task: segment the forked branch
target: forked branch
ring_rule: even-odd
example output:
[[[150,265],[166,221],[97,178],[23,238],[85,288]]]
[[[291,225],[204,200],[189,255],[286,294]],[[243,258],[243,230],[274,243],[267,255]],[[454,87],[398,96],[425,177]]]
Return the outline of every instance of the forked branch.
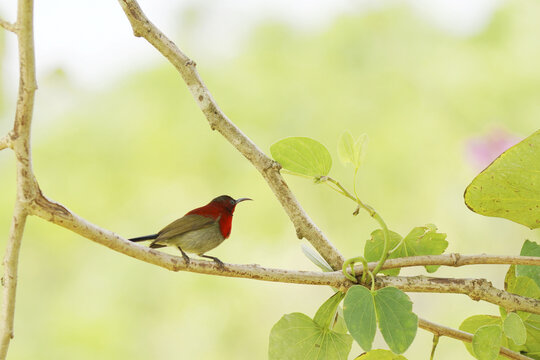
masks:
[[[233,124],[221,110],[200,77],[196,69],[196,64],[186,55],[152,23],[147,18],[136,1],[132,0],[118,0],[130,22],[135,36],[143,37],[170,61],[173,66],[178,70],[209,123],[212,129],[218,131],[243,155],[249,160],[265,179],[285,210],[295,227],[298,238],[306,238],[325,259],[335,271],[340,269],[344,261],[343,257],[305,212],[289,188],[279,171],[279,165],[263,153],[258,146],[254,143],[238,128]]]

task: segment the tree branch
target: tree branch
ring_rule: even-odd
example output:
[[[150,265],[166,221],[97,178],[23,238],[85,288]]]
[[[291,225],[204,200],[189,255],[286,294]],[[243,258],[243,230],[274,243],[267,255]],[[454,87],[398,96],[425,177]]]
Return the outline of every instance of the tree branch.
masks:
[[[19,77],[19,91],[16,109],[14,126],[11,134],[12,147],[16,154],[17,178],[17,198],[26,204],[32,201],[37,195],[39,191],[32,169],[31,148],[31,127],[33,112],[35,92],[37,88],[35,72],[34,37],[33,32],[33,0],[19,0],[18,4],[17,33],[19,48],[20,76]]]
[[[33,111],[35,91],[37,87],[35,77],[35,64],[33,30],[33,0],[18,0],[17,21],[14,25],[4,22],[0,25],[9,30],[16,31],[18,41],[20,68],[19,91],[13,130],[0,141],[0,148],[9,146],[14,150],[16,158],[17,178],[17,193],[13,220],[4,260],[4,278],[3,300],[0,317],[1,327],[0,360],[6,358],[10,341],[13,337],[13,331],[17,278],[19,252],[27,214],[26,206],[32,201],[39,192],[32,170],[30,139],[30,134]]]
[[[434,335],[450,337],[459,340],[468,342],[472,342],[473,335],[469,333],[434,323],[418,317],[418,326],[423,329],[433,333]],[[505,357],[510,359],[523,360],[530,360],[531,358],[518,353],[504,347],[501,347],[499,354]]]
[[[376,282],[376,288],[393,286],[407,292],[453,293],[468,295],[473,300],[477,301],[482,300],[502,307],[509,311],[520,310],[536,314],[540,314],[540,300],[521,296],[504,291],[496,288],[488,281],[484,279],[434,278],[436,277],[415,276],[411,277],[390,276],[386,277],[377,277]]]
[[[473,255],[462,255],[454,252],[450,254],[434,255],[416,256],[388,259],[381,269],[388,269],[417,266],[438,265],[457,267],[469,265],[491,264],[526,265],[533,265],[540,266],[540,257],[526,256],[492,255],[485,254]],[[364,267],[360,264],[355,266],[355,271],[356,275],[361,274]],[[371,262],[368,269],[373,270],[378,262]]]
[[[294,271],[281,269],[265,268],[255,264],[249,265],[225,264],[223,269],[214,262],[192,259],[188,266],[182,257],[170,255],[153,249],[132,243],[109,231],[100,228],[72,213],[61,205],[53,202],[40,195],[31,205],[31,213],[114,250],[143,261],[159,266],[172,271],[186,271],[220,276],[246,278],[265,281],[289,283],[332,286],[344,291],[354,284],[345,278],[341,271],[329,272]],[[540,314],[540,301],[535,299],[527,298],[494,288],[486,279],[453,279],[418,276],[412,277],[389,277],[377,277],[376,287],[393,286],[409,292],[455,293],[468,295],[474,300],[483,300],[503,307],[510,311],[519,310]]]
[[[48,200],[40,191],[32,169],[30,134],[36,85],[33,31],[33,0],[19,0],[17,22],[13,24],[0,19],[0,26],[17,34],[19,47],[20,71],[19,94],[14,126],[11,132],[0,139],[0,150],[10,147],[15,151],[17,168],[17,194],[12,225],[4,259],[3,302],[0,311],[0,359],[5,359],[13,332],[18,260],[26,219],[29,212],[68,229],[119,252],[173,271],[188,271],[207,274],[278,282],[333,286],[345,291],[351,284],[340,271],[326,273],[265,268],[255,264],[249,265],[226,264],[223,269],[213,262],[193,259],[188,265],[182,257],[174,256],[132,243],[109,231],[100,228],[75,215],[61,205]],[[229,142],[253,164],[266,180],[294,224],[299,238],[305,237],[335,270],[341,268],[343,258],[303,210],[279,173],[280,166],[268,157],[225,116],[200,78],[194,63],[148,20],[135,0],[119,0],[132,26],[136,36],[143,36],[177,68],[212,128],[219,131]],[[503,307],[510,311],[517,310],[540,314],[540,301],[508,293],[493,287],[488,281],[481,279],[451,279],[420,277],[387,277],[377,278],[377,286],[395,286],[405,291],[422,292],[445,292],[466,294],[474,300],[484,300]],[[427,265],[461,266],[475,264],[510,264],[539,265],[539,258],[483,255],[465,256],[451,254],[447,255],[394,259],[386,262],[384,268]],[[455,337],[469,342],[472,335],[419,319],[419,326],[440,335]],[[515,359],[527,359],[502,347],[501,354],[505,351]]]
[[[17,28],[16,24],[8,22],[8,21],[1,19],[0,20],[0,27],[1,27],[8,31],[15,33],[17,32]]]
[[[186,55],[154,25],[147,18],[135,0],[118,0],[131,24],[135,36],[144,38],[171,62],[181,75],[197,103],[206,117],[212,129],[218,131],[243,155],[249,160],[265,179],[285,210],[295,227],[298,238],[306,238],[329,264],[335,270],[339,270],[344,262],[344,258],[309,217],[298,202],[279,172],[280,166],[268,157],[238,128],[233,124],[221,110],[200,77],[195,67],[195,63]]]
[[[223,268],[211,261],[191,259],[189,266],[181,256],[175,256],[141,245],[125,240],[113,232],[103,229],[91,223],[71,212],[63,206],[49,200],[41,194],[30,206],[31,213],[53,223],[63,227],[111,249],[145,262],[159,266],[172,271],[186,271],[219,276],[236,277],[275,282],[332,286],[342,289],[347,289],[352,283],[344,277],[341,271],[326,273],[311,271],[297,271],[269,268],[265,268],[255,264],[246,265],[230,264],[225,264]]]
[[[9,237],[7,242],[6,251],[3,262],[4,274],[2,278],[3,291],[2,298],[3,296],[2,306],[0,310],[0,359],[6,358],[9,345],[14,333],[13,329],[17,281],[17,275],[19,252],[27,215],[23,206],[17,201],[16,203]]]

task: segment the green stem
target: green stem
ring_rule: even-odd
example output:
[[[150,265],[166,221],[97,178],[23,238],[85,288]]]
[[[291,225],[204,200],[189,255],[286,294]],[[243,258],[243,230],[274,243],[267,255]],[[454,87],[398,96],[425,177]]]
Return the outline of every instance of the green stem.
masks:
[[[390,245],[390,239],[389,232],[388,228],[386,224],[383,220],[378,213],[375,213],[373,217],[380,224],[383,231],[384,239],[384,248],[383,253],[377,265],[373,271],[373,274],[376,275],[378,274],[389,255]]]
[[[432,350],[431,353],[430,360],[433,360],[434,358],[435,351],[439,341],[439,335],[434,335],[433,340]]]
[[[354,263],[358,262],[362,262],[363,266],[362,278],[361,282],[365,284],[366,276],[366,272],[370,272],[369,269],[367,261],[361,256],[353,258],[352,258],[345,261],[343,265],[342,269],[344,276],[348,278],[350,280],[356,283],[358,282],[356,275],[354,271]],[[352,271],[352,275],[348,273],[347,269],[350,265]]]
[[[356,199],[358,202],[359,198],[356,189],[357,177],[358,171],[358,167],[356,167],[354,172],[353,181],[353,191]]]
[[[345,196],[347,196],[343,191],[338,188],[335,187],[330,183],[326,181],[323,182],[333,190]]]
[[[369,270],[367,270],[367,271],[371,278],[371,292],[373,293],[375,290],[375,277],[373,273]]]
[[[359,207],[360,207],[367,211],[373,219],[374,219],[378,222],[383,232],[384,238],[384,248],[383,253],[377,265],[373,271],[374,277],[380,271],[384,263],[389,256],[390,246],[390,236],[388,228],[386,224],[380,215],[370,206],[362,202],[358,197],[351,194],[337,181],[329,177],[324,177],[326,178],[320,180],[327,180],[324,182],[330,182],[334,184],[340,191],[336,190],[357,203]],[[355,178],[357,172],[355,170]]]

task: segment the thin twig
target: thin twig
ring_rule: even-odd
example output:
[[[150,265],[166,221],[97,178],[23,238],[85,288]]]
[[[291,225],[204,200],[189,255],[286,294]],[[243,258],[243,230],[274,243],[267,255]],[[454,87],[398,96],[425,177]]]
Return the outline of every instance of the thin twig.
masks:
[[[359,209],[360,207],[367,211],[373,219],[377,221],[383,233],[384,243],[383,247],[383,251],[379,260],[377,264],[374,269],[370,269],[375,276],[382,268],[385,262],[390,254],[390,235],[389,230],[385,222],[379,213],[372,207],[368,205],[361,201],[356,192],[356,189],[354,185],[354,196],[347,191],[339,182],[332,178],[324,175],[321,179],[327,180],[324,182],[331,182],[338,188],[340,193],[357,203]],[[357,168],[354,175],[354,182],[356,183]],[[357,213],[355,210],[355,216]]]
[[[431,322],[422,318],[418,318],[418,325],[419,327],[432,333],[439,336],[444,336],[467,342],[472,342],[473,335],[469,333],[459,330],[455,329]],[[510,359],[523,360],[531,360],[531,358],[518,353],[504,347],[501,347],[499,354],[505,357]]]
[[[540,314],[540,300],[526,297],[510,293],[496,288],[488,281],[484,279],[441,278],[421,276],[406,277],[396,276],[389,276],[387,277],[377,277],[376,282],[377,288],[391,286],[396,287],[404,291],[409,292],[451,293],[464,294],[476,301],[482,300],[502,307],[509,311],[521,310],[532,313]]]
[[[496,255],[481,254],[475,255],[463,255],[456,253],[450,253],[452,254],[434,255],[416,256],[388,259],[385,263],[382,269],[388,269],[417,266],[438,265],[454,267],[458,267],[472,265],[493,264],[524,265],[533,265],[540,266],[540,257],[526,256]],[[363,271],[363,265],[355,265],[355,272],[357,275]],[[378,262],[369,262],[369,270],[374,269]]]
[[[15,33],[17,32],[17,29],[16,24],[8,22],[8,21],[1,19],[0,20],[0,27],[1,27],[8,31]]]
[[[0,138],[0,151],[7,148],[11,146],[11,140],[9,135],[6,135]]]
[[[130,22],[135,36],[143,37],[153,46],[166,57],[179,72],[184,80],[197,103],[206,117],[212,129],[218,131],[243,155],[249,160],[265,179],[285,210],[295,227],[298,238],[306,238],[329,264],[335,270],[341,269],[344,260],[342,256],[305,212],[291,191],[279,172],[280,166],[270,158],[238,128],[233,124],[221,110],[198,74],[195,63],[186,55],[154,25],[147,18],[135,0],[118,0]]]
[[[6,358],[9,345],[14,333],[13,329],[17,281],[17,275],[19,252],[27,215],[21,203],[17,201],[15,205],[14,213],[9,236],[7,243],[6,250],[3,262],[4,274],[2,278],[3,291],[2,298],[3,298],[0,316],[1,321],[0,336],[0,359]]]

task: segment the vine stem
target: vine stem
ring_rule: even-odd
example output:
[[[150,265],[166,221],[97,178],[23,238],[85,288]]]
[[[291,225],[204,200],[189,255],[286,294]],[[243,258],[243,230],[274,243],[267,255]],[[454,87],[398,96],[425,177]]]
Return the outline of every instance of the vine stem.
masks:
[[[380,258],[376,267],[372,271],[375,277],[382,268],[390,253],[390,237],[389,230],[386,224],[378,212],[375,211],[374,208],[366,204],[360,200],[356,194],[355,185],[354,186],[354,191],[356,196],[354,196],[347,191],[338,181],[332,178],[327,176],[320,177],[321,181],[329,182],[335,185],[338,188],[336,189],[331,186],[331,188],[357,203],[359,207],[363,208],[365,210],[369,213],[371,217],[377,221],[381,228],[383,232],[384,242],[383,252]],[[356,182],[357,169],[356,168],[354,177]]]
[[[366,277],[366,273],[370,274],[372,282],[374,281],[373,273],[369,269],[368,263],[364,257],[358,256],[359,257],[352,258],[345,261],[343,265],[342,271],[345,277],[355,283],[358,281],[355,275],[354,263],[361,262],[363,267],[362,270],[362,275],[361,284],[365,283]],[[350,265],[352,274],[348,273],[347,269]]]

